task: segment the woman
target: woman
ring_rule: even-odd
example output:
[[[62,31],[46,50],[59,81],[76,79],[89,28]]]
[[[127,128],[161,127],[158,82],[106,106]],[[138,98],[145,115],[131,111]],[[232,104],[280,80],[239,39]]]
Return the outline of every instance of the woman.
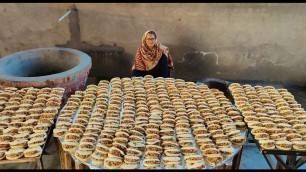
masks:
[[[151,30],[149,30],[144,33],[142,37],[142,43],[140,46],[137,50],[133,66],[132,67],[132,76],[140,76],[151,75],[154,77],[166,77],[164,78],[170,77],[170,73],[173,74],[174,70],[173,61],[171,56],[169,53],[169,49],[163,45],[159,43],[157,43],[157,36],[155,32]]]

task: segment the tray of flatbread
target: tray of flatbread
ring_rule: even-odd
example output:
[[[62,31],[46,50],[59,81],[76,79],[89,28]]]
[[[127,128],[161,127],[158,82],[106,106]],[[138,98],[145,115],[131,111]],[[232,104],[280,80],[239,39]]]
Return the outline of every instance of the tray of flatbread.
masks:
[[[246,127],[241,114],[224,95],[220,90],[210,89],[204,84],[197,84],[179,79],[158,77],[154,79],[150,74],[144,77],[121,78],[116,77],[108,81],[103,79],[96,85],[88,85],[85,91],[77,91],[68,99],[67,103],[59,114],[53,134],[59,139],[64,151],[69,152],[74,160],[86,165],[92,169],[212,169],[225,164],[229,165],[234,157],[239,151],[246,140]]]
[[[237,107],[242,113],[244,119],[256,144],[263,153],[270,154],[289,155],[306,156],[306,113],[304,109],[296,100],[292,94],[286,88],[276,88],[272,86],[262,86],[258,85],[252,86],[248,84],[242,85],[238,83],[232,83],[229,87],[229,91]]]
[[[65,89],[63,88],[42,88],[40,89],[31,87],[19,89],[12,87],[8,87],[1,91],[0,92],[0,163],[6,161],[6,162],[23,159],[24,158],[36,158],[41,157],[44,148],[49,134],[54,123],[61,106],[63,94]]]

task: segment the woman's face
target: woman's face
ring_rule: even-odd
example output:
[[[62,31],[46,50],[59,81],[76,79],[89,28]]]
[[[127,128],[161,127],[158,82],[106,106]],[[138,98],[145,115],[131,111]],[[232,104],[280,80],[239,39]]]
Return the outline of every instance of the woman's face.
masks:
[[[147,44],[149,48],[153,48],[153,47],[156,43],[156,39],[154,35],[155,34],[147,34],[146,39],[146,44]]]

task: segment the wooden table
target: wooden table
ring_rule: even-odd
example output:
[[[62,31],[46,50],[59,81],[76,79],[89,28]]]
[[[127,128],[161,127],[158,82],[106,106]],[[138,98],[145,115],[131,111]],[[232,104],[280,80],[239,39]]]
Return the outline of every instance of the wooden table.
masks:
[[[53,124],[49,129],[47,133],[47,137],[46,141],[42,147],[42,154],[38,157],[29,158],[23,157],[19,159],[13,160],[0,160],[0,164],[15,164],[31,162],[35,162],[36,164],[35,170],[36,169],[42,169],[42,170],[44,169],[42,157],[46,154],[45,150],[46,146],[48,143],[53,133],[53,129],[55,125]]]
[[[14,160],[2,160],[1,159],[0,164],[16,164],[21,163],[36,162],[36,168],[34,169],[44,169],[43,165],[42,156],[38,157],[32,158],[22,158]]]

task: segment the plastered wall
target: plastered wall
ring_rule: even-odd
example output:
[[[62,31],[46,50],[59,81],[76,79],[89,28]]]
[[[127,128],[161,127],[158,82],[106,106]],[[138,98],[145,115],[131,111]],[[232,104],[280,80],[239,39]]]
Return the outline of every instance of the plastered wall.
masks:
[[[85,43],[87,46],[85,52],[89,49],[94,49],[100,46],[118,47],[123,50],[114,57],[110,55],[106,61],[104,55],[95,55],[93,62],[93,71],[91,75],[114,77],[115,76],[130,76],[130,70],[136,50],[140,43],[143,32],[149,29],[155,30],[158,35],[158,40],[169,47],[175,62],[175,77],[194,81],[207,77],[212,77],[229,80],[258,80],[270,82],[280,82],[306,84],[306,72],[305,68],[306,60],[306,4],[296,4],[276,3],[256,4],[248,3],[244,4],[208,3],[134,3],[101,3],[97,4],[91,3],[77,3],[79,34],[71,33],[75,29],[74,25],[69,24],[72,19],[70,15],[60,22],[57,20],[73,5],[72,3],[34,4],[28,3],[24,4],[0,4],[0,57],[16,52],[32,48],[62,46],[83,50]],[[77,36],[81,39],[75,41],[72,47],[71,40]]]

